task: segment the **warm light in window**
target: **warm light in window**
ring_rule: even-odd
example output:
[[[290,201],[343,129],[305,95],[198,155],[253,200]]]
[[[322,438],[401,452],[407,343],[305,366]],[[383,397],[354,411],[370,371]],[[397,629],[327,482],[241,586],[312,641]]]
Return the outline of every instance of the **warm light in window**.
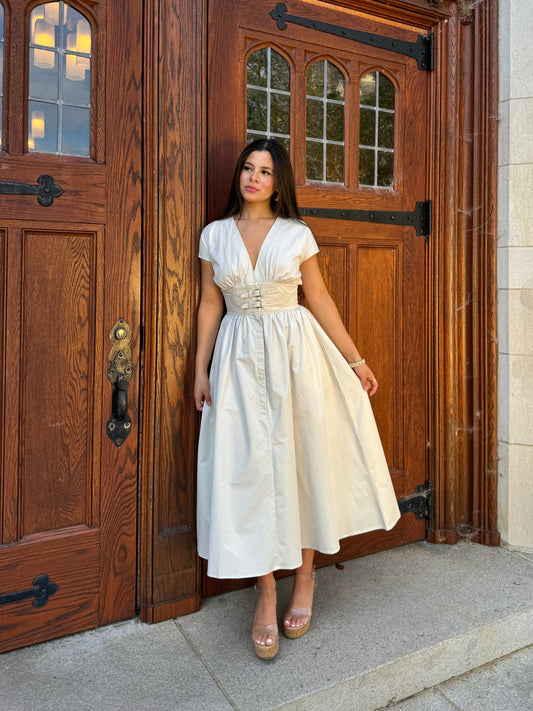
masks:
[[[82,19],[78,21],[76,28],[76,51],[81,53],[90,54],[91,50],[91,30],[89,22],[86,20]]]
[[[44,69],[53,69],[55,65],[55,57],[54,53],[46,50],[34,49],[34,65],[39,68]]]
[[[66,78],[72,81],[83,81],[85,78],[85,73],[88,68],[89,70],[90,63],[88,58],[75,56],[76,55],[66,55]]]
[[[55,45],[55,37],[54,26],[43,19],[37,19],[34,26],[33,39],[34,44],[53,48]],[[34,49],[34,63],[36,67],[43,69],[50,69],[54,67],[55,63],[55,53],[44,50]]]
[[[32,7],[29,30],[29,54],[30,64],[28,94],[29,108],[27,138],[27,150],[64,155],[88,156],[90,152],[91,95],[92,45],[92,27],[88,19],[69,3],[60,1],[48,2],[41,0],[42,4]],[[31,5],[37,5],[38,0],[32,0]],[[4,1],[0,0],[0,9]]]
[[[48,47],[55,47],[55,37],[54,26],[45,20],[43,19],[39,19],[35,22],[33,42],[34,44]]]
[[[31,119],[31,135],[33,139],[38,138],[44,138],[45,134],[45,129],[44,112],[38,111],[33,111]]]
[[[53,25],[59,25],[59,2],[54,3],[49,3],[44,6],[45,18],[47,22]]]
[[[44,11],[41,5],[41,7],[34,9],[31,15],[31,20],[32,24],[31,31],[31,41],[35,43],[35,27],[38,20],[43,20],[45,16],[44,15]]]
[[[85,72],[90,69],[90,62],[89,58],[66,54],[66,78],[73,81],[83,81],[85,78]],[[78,36],[72,34],[67,36],[67,50],[74,51],[81,51],[78,46]],[[89,52],[90,50],[90,34],[89,36]]]

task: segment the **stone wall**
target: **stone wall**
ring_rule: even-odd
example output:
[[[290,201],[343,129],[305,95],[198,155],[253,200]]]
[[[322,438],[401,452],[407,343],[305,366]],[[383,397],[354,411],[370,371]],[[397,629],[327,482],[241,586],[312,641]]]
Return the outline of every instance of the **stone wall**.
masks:
[[[533,14],[530,0],[500,0],[499,54],[500,110],[498,175],[498,315],[499,329],[498,428],[500,465],[499,470],[499,528],[503,541],[513,546],[533,548]]]

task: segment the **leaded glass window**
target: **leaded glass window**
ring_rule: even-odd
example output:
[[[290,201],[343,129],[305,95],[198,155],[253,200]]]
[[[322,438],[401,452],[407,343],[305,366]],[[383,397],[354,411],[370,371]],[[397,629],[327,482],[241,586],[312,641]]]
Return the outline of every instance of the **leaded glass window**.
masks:
[[[90,23],[82,14],[64,2],[52,2],[35,7],[30,17],[30,57],[28,135],[28,151],[78,156],[90,156],[91,66],[91,51],[92,35]]]
[[[327,60],[312,63],[307,72],[306,109],[306,180],[328,183],[344,183],[344,123],[345,101],[345,82],[343,74],[336,66]]]
[[[365,187],[380,187],[392,189],[394,182],[394,134],[395,90],[392,81],[382,73],[375,71],[362,76],[360,84],[360,122],[359,145],[359,185]]]
[[[290,138],[290,66],[286,59],[269,47],[265,47],[254,52],[249,56],[247,63],[247,142],[262,138],[274,138],[282,144],[289,150]]]
[[[4,46],[4,7],[0,2],[0,149],[2,145],[2,118],[3,114],[2,110],[3,106],[3,64],[4,54],[3,50]]]

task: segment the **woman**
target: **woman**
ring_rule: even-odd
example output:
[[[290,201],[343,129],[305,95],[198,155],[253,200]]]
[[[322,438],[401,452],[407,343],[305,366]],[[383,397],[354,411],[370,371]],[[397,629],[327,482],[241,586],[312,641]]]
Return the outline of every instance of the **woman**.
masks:
[[[208,575],[219,578],[257,577],[257,603],[252,634],[256,655],[271,659],[279,651],[274,570],[295,569],[292,594],[282,623],[285,636],[292,638],[303,636],[309,627],[315,583],[313,567],[314,550],[331,555],[339,550],[339,539],[379,528],[391,529],[400,515],[368,397],[377,391],[378,382],[348,334],[321,275],[316,255],[319,249],[310,230],[299,218],[292,170],[287,152],[276,142],[267,138],[249,144],[238,159],[226,214],[203,230],[200,242],[202,281],[199,309],[194,397],[197,409],[202,411],[198,464],[198,551],[208,562]],[[310,311],[298,305],[297,290],[301,284]],[[224,301],[228,311],[222,320]]]

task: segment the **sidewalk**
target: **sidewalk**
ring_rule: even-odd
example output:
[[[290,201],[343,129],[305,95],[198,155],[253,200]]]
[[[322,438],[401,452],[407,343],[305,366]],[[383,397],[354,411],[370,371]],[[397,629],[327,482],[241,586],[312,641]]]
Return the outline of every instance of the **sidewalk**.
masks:
[[[0,710],[21,711],[36,707],[43,711],[273,711],[374,711],[383,708],[405,711],[531,711],[533,701],[533,553],[492,548],[464,542],[452,547],[420,543],[353,560],[340,571],[333,566],[319,570],[313,620],[309,634],[299,640],[280,639],[280,652],[272,662],[256,659],[249,639],[255,599],[253,588],[207,599],[198,613],[149,627],[134,620],[0,655]],[[282,611],[290,593],[290,578],[279,582],[279,607]],[[464,674],[485,664],[481,670]]]

